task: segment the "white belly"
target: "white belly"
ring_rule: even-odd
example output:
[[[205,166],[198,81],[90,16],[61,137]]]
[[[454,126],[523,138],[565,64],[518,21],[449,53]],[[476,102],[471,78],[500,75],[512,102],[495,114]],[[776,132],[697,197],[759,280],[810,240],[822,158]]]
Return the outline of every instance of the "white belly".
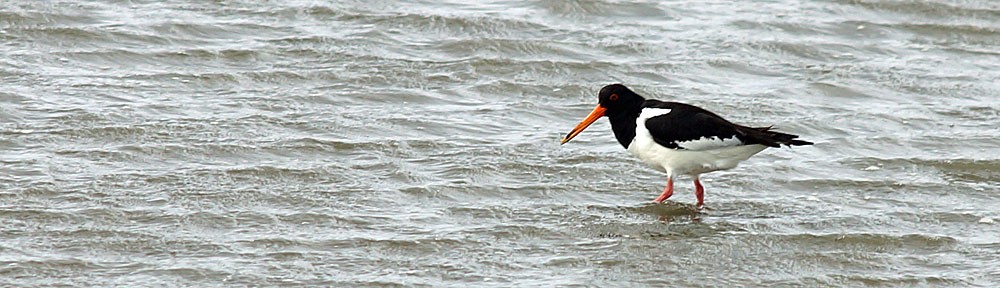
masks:
[[[651,167],[665,173],[669,176],[686,175],[697,176],[698,174],[721,170],[732,169],[743,161],[767,148],[766,146],[757,144],[736,146],[707,150],[677,150],[664,147],[658,144],[648,135],[642,135],[638,133],[627,149],[630,153],[638,158]]]
[[[679,175],[690,175],[695,178],[698,174],[734,168],[741,162],[765,149],[766,146],[757,144],[747,145],[738,145],[742,143],[735,137],[723,139],[716,137],[705,137],[701,139],[679,143],[677,145],[688,149],[670,149],[657,144],[645,126],[647,119],[670,113],[671,109],[644,108],[636,121],[636,133],[627,150],[648,165],[653,168],[666,173],[671,177]]]

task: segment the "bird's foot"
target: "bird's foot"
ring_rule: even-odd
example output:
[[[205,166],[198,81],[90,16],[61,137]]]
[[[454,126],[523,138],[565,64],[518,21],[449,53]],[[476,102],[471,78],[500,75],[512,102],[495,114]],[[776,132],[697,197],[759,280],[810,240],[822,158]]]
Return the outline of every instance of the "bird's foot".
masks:
[[[673,195],[673,187],[672,178],[668,178],[668,181],[666,186],[664,190],[653,202],[658,204],[661,203]]]

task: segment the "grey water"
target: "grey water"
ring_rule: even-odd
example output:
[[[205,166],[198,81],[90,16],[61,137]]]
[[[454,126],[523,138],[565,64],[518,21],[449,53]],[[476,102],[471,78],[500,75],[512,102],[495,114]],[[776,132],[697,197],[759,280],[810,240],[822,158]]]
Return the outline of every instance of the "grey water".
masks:
[[[996,286],[1000,281],[1000,43],[1000,1],[633,1],[611,0],[531,1],[13,1],[0,3],[0,287],[178,286],[183,287],[256,286],[645,287]],[[703,175],[709,210],[695,212],[691,180],[678,179],[675,194],[666,204],[652,204],[667,179],[632,157],[616,142],[604,119],[564,146],[558,140],[595,106],[597,90],[609,83],[624,83],[646,97],[696,104],[743,125],[774,126],[817,145],[766,150],[735,169]]]

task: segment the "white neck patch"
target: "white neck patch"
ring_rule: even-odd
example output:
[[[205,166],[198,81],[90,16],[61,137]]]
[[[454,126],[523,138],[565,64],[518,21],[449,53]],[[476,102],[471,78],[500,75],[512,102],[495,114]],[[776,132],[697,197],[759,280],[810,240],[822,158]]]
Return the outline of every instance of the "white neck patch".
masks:
[[[639,127],[644,127],[645,121],[651,118],[667,114],[671,112],[671,109],[659,108],[643,108],[636,122]]]

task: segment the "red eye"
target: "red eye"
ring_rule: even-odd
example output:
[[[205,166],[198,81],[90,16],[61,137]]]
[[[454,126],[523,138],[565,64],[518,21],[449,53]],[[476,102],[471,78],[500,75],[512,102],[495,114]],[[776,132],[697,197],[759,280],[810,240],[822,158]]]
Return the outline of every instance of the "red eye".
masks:
[[[609,98],[612,101],[614,101],[618,100],[619,96],[616,94],[611,94]]]

